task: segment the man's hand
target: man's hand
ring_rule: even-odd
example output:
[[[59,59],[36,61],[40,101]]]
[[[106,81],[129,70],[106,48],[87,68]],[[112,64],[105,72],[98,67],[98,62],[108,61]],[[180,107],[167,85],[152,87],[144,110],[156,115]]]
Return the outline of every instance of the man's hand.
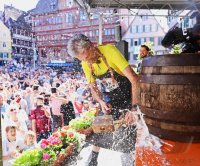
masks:
[[[133,124],[138,121],[138,117],[136,113],[135,115],[135,112],[127,112],[125,116],[125,120],[129,125]]]
[[[113,107],[109,104],[103,101],[99,102],[99,103],[101,106],[101,108],[104,114],[109,114],[111,112],[112,108]]]

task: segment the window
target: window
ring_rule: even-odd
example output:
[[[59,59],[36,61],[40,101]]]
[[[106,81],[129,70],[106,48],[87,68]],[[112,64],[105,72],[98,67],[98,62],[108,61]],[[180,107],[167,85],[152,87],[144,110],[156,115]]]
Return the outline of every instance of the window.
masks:
[[[163,45],[161,43],[163,38],[162,37],[158,37],[158,45]]]
[[[72,23],[73,21],[73,14],[71,12],[69,15],[69,22]]]
[[[66,13],[66,22],[68,23],[72,23],[73,21],[73,14],[71,13]]]
[[[148,20],[148,16],[142,16],[142,21],[144,21]]]
[[[73,3],[73,0],[66,0],[67,7],[72,7]]]
[[[4,58],[8,58],[8,54],[6,53],[4,53]]]
[[[69,22],[69,15],[70,14],[66,13],[66,20],[64,21]]]
[[[150,26],[149,25],[145,25],[145,32],[150,32]]]
[[[141,45],[141,38],[139,38],[138,41],[138,45]]]
[[[150,41],[154,43],[154,37],[150,37]]]
[[[106,28],[104,31],[104,35],[108,35],[108,32]]]
[[[96,30],[96,36],[100,35],[99,34],[99,30]]]
[[[115,29],[112,29],[112,35],[116,34],[115,33]]]
[[[152,25],[149,25],[149,29],[151,33],[152,31]]]
[[[82,21],[86,20],[87,17],[86,16],[83,10],[80,10],[80,20]]]
[[[25,34],[23,30],[21,30],[21,35],[24,36]]]
[[[6,47],[6,43],[4,41],[3,43],[3,47]]]
[[[135,33],[136,33],[136,26],[132,26],[132,32]]]
[[[133,46],[133,39],[131,39],[131,46]]]
[[[54,16],[53,20],[53,24],[56,24],[56,18]]]
[[[3,58],[3,53],[0,53],[0,58]]]
[[[132,26],[130,26],[130,33],[132,33]]]
[[[137,38],[134,42],[134,46],[138,46],[138,41]]]
[[[140,45],[142,45],[146,42],[146,38],[140,38]]]
[[[139,26],[138,32],[141,33],[143,32],[143,27],[144,26],[140,25]]]
[[[139,31],[138,24],[136,27],[136,33],[140,32]]]
[[[145,25],[143,25],[143,32],[147,32],[145,30]]]
[[[52,10],[56,9],[56,2],[52,2],[51,4],[50,2],[50,9]]]
[[[111,35],[111,29],[108,29],[108,35]]]
[[[56,24],[60,24],[61,22],[61,17],[56,17]]]

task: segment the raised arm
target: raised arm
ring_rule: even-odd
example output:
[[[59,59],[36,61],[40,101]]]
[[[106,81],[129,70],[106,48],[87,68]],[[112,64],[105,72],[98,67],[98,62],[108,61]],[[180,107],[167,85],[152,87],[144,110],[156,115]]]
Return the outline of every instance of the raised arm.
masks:
[[[102,95],[97,86],[96,82],[91,83],[89,84],[93,98],[101,105],[101,108],[104,113],[109,113],[107,112],[111,110],[109,105],[105,102],[104,103]]]
[[[132,105],[140,103],[139,102],[138,98],[139,92],[139,78],[138,76],[133,70],[130,66],[129,64],[123,71],[124,75],[128,78],[131,83],[132,89]]]

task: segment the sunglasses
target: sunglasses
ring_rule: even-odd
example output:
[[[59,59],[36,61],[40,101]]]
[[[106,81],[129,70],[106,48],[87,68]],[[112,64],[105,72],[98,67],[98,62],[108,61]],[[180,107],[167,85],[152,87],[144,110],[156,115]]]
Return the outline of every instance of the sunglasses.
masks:
[[[10,112],[16,111],[18,109],[10,109]]]

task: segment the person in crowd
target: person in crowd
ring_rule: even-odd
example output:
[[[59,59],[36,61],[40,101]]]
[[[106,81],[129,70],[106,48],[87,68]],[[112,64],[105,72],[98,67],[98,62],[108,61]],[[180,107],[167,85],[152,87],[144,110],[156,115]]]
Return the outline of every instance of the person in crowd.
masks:
[[[142,62],[142,58],[143,60],[144,58],[149,56],[150,48],[149,47],[145,45],[141,45],[139,52],[139,54],[141,61],[138,63],[137,68],[137,72],[140,73],[141,69]]]
[[[83,111],[81,112],[84,112],[89,111],[90,107],[89,105],[89,101],[88,100],[84,100],[83,103]]]
[[[50,110],[52,122],[51,121],[52,125],[51,131],[52,130],[54,132],[60,128],[64,126],[63,114],[60,112],[61,108],[61,105],[66,102],[66,99],[60,96],[59,97],[59,93],[57,89],[58,88],[53,88],[55,87],[51,88],[52,96],[51,94],[50,103]]]
[[[91,91],[88,84],[87,86],[86,84],[86,87],[82,95],[84,101],[85,100],[90,100],[92,97]]]
[[[144,58],[148,56],[149,56],[150,47],[149,49],[149,47],[145,45],[141,45],[139,52],[141,53],[139,53],[140,57],[140,58]]]
[[[4,113],[6,113],[9,105],[6,103],[6,97],[5,93],[0,93],[0,110],[2,115],[4,116]]]
[[[23,150],[34,149],[36,146],[36,136],[34,132],[29,130],[30,131],[26,132],[25,138],[24,141],[24,145]]]
[[[28,112],[28,114],[30,114],[30,110],[34,109],[33,93],[33,91],[31,87],[27,87],[25,93],[24,98],[27,102]]]
[[[72,57],[77,58],[81,60],[82,66],[84,72],[91,89],[93,97],[101,106],[102,111],[106,114],[111,114],[115,120],[119,119],[122,114],[119,110],[130,109],[135,112],[137,106],[138,100],[138,77],[136,73],[132,69],[124,57],[120,52],[115,46],[110,44],[106,45],[102,45],[96,48],[89,39],[89,38],[82,34],[76,34],[69,40],[67,46],[68,52]],[[94,146],[88,163],[89,166],[94,166],[98,165],[97,159],[99,152],[99,147]],[[125,118],[129,124],[130,123],[134,122],[136,118],[136,115],[128,111]],[[104,91],[101,91],[97,88],[96,79],[100,80],[104,87]]]
[[[1,120],[1,124],[2,138],[4,138],[5,134],[5,125],[8,120],[8,115],[7,114],[9,105],[4,101],[4,97],[5,97],[4,93],[0,93],[0,106]]]
[[[69,97],[64,96],[64,97],[66,100],[61,106],[61,111],[59,111],[63,114],[64,124],[66,127],[73,118],[74,120],[76,116],[75,115],[74,107],[72,103],[68,98]]]
[[[32,110],[30,116],[31,121],[32,119],[32,129],[34,133],[35,133],[37,138],[37,142],[38,142],[42,139],[46,139],[48,138],[50,133],[49,132],[49,123],[50,113],[44,107],[44,100],[43,96],[38,96],[37,98],[36,105],[36,109]]]
[[[9,166],[13,165],[11,163],[12,159],[16,158],[19,154],[19,150],[20,152],[23,148],[23,143],[20,139],[19,141],[17,135],[16,137],[17,126],[14,124],[10,123],[6,126],[5,130],[6,134],[6,138],[3,140],[2,141],[2,145],[3,153],[2,158],[3,156],[3,166]]]
[[[21,139],[23,139],[25,135],[25,134],[28,130],[26,123],[26,119],[23,118],[19,112],[19,107],[16,105],[10,105],[8,110],[8,114],[7,112],[9,118],[8,123],[10,123],[15,124],[16,128],[17,136],[18,137]]]
[[[74,103],[75,113],[76,117],[79,117],[82,112],[83,109],[83,105],[82,100],[78,97],[76,97]]]
[[[19,108],[23,110],[26,111],[27,114],[29,114],[29,112],[27,102],[26,100],[22,98],[22,94],[18,92],[18,93],[15,94],[15,98],[13,102],[11,103],[16,104],[17,104],[21,107]]]

